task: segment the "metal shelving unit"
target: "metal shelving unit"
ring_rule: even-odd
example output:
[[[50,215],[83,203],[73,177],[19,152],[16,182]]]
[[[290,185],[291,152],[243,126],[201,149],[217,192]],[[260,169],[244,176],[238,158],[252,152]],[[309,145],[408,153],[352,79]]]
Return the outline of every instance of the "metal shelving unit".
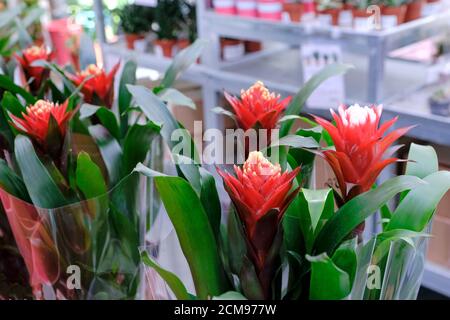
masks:
[[[283,93],[293,94],[302,85],[300,59],[296,54],[298,50],[294,49],[290,52],[282,52],[261,58],[256,55],[252,62],[246,61],[245,65],[239,62],[233,67],[220,67],[220,37],[226,37],[259,41],[277,41],[295,47],[312,40],[316,41],[321,40],[337,42],[351,54],[347,60],[357,65],[357,71],[348,75],[349,87],[359,87],[352,92],[363,92],[365,95],[348,96],[348,102],[358,101],[363,102],[380,103],[402,88],[398,86],[398,76],[406,81],[411,80],[411,87],[417,87],[425,69],[420,70],[420,65],[398,61],[388,61],[387,54],[391,51],[436,35],[450,25],[450,11],[443,12],[386,30],[360,31],[352,29],[314,24],[305,24],[267,21],[265,20],[217,14],[207,5],[207,1],[198,1],[199,37],[209,40],[210,44],[206,49],[202,61],[213,73],[209,72],[211,86],[215,86],[214,90],[205,94],[205,101],[211,101],[212,106],[217,104],[217,98],[213,91],[223,89],[233,91],[248,86],[257,79],[265,80],[264,76],[268,78],[267,84],[272,88]],[[406,75],[394,74],[399,67],[416,69]],[[216,120],[211,123],[212,128],[219,126],[220,122]],[[411,75],[418,74],[417,79],[409,79]],[[280,79],[277,80],[277,66]],[[361,88],[362,84],[366,84],[366,88]]]
[[[274,22],[236,16],[226,16],[217,14],[208,6],[209,0],[197,0],[197,20],[199,37],[208,40],[208,45],[205,49],[201,59],[201,64],[193,65],[182,77],[202,86],[205,128],[223,128],[223,119],[209,110],[219,104],[219,94],[224,90],[233,93],[239,93],[241,89],[248,87],[257,80],[264,80],[267,86],[284,95],[291,95],[297,92],[303,82],[298,48],[305,42],[321,40],[338,42],[345,50],[344,61],[354,64],[357,68],[346,76],[346,87],[356,89],[346,92],[347,102],[360,102],[385,103],[384,117],[391,118],[396,115],[400,116],[397,126],[420,124],[408,134],[413,137],[450,147],[450,118],[431,115],[423,103],[416,109],[410,106],[416,104],[412,92],[422,87],[426,69],[423,65],[388,58],[388,53],[394,50],[437,35],[450,26],[450,10],[385,30],[377,31],[359,31],[348,28],[281,22]],[[94,0],[96,17],[96,30],[104,55],[115,55],[124,58],[133,58],[142,66],[163,72],[170,65],[171,59],[158,57],[152,54],[135,52],[127,49],[120,43],[108,43],[106,39],[102,0]],[[283,44],[260,52],[247,55],[237,61],[223,63],[220,59],[220,37],[225,37],[266,42],[275,42]],[[443,294],[450,296],[450,271],[428,262],[424,277],[424,285]],[[330,106],[313,109],[306,106],[304,111],[326,116]],[[408,70],[403,74],[398,70]],[[405,81],[409,83],[407,87],[403,85]],[[372,223],[373,229],[377,225]]]

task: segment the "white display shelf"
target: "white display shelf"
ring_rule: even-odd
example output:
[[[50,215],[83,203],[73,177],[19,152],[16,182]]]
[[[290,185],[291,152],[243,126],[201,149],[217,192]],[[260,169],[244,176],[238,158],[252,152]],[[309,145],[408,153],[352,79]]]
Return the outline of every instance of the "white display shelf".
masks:
[[[425,268],[422,284],[426,287],[450,298],[450,269],[444,267],[434,263],[427,262]]]

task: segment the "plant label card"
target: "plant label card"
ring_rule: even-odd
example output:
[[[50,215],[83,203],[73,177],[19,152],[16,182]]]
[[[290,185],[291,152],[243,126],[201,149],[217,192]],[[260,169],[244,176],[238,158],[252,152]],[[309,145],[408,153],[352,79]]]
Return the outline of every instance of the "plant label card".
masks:
[[[340,63],[343,61],[342,50],[338,44],[326,42],[310,42],[301,46],[301,59],[304,83],[328,65],[336,63]],[[345,102],[345,84],[343,76],[336,76],[327,80],[318,87],[310,97],[307,102],[308,106],[312,108],[327,108],[336,107],[340,104]]]
[[[145,6],[150,7],[155,7],[157,6],[157,2],[159,1],[155,0],[136,0],[133,2],[137,5]]]
[[[353,20],[352,11],[350,10],[343,10],[340,12],[339,19],[339,25],[343,27],[352,27]]]
[[[372,18],[370,17],[355,17],[353,20],[353,25],[355,30],[364,31],[368,31],[374,29],[374,23]]]
[[[332,25],[332,16],[329,14],[318,14],[318,20],[321,25],[328,25],[326,26]]]
[[[239,44],[231,45],[227,45],[223,47],[223,60],[226,61],[232,61],[240,58],[244,56],[245,54],[245,47],[244,43],[237,43]]]
[[[393,15],[382,15],[381,18],[381,24],[384,29],[388,29],[397,26],[398,22],[397,20],[397,16]]]

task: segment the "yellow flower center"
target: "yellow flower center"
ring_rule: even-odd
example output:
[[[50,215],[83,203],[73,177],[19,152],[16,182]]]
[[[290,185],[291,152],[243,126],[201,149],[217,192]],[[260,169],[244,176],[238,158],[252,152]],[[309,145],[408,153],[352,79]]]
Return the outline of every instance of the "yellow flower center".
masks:
[[[267,89],[262,81],[257,81],[255,84],[245,91],[246,90],[241,90],[241,98],[244,99],[251,97],[253,97],[259,95],[259,97],[266,101],[269,100],[276,99],[280,98],[280,95],[278,95],[272,92],[272,93]]]
[[[52,112],[50,111],[59,105],[49,101],[42,100],[38,100],[34,105],[30,106],[29,105],[26,109],[28,115],[34,115],[38,116],[49,113]]]
[[[84,77],[91,76],[96,76],[102,73],[102,69],[97,66],[93,64],[90,64],[85,70],[80,73],[80,75]]]
[[[243,170],[244,174],[248,175],[267,176],[281,175],[281,168],[279,164],[273,164],[267,159],[264,156],[261,152],[257,151],[252,151],[254,152],[250,152],[248,159],[244,162]]]
[[[25,55],[31,57],[38,57],[45,53],[45,49],[43,47],[33,46],[28,48],[24,51],[24,53]]]

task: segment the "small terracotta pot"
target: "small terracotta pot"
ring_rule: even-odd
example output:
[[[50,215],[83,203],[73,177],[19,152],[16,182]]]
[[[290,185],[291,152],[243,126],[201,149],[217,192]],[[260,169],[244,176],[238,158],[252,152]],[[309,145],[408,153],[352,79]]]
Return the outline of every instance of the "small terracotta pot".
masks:
[[[180,39],[178,40],[176,45],[177,45],[178,50],[182,50],[186,48],[191,44],[189,40],[187,39]]]
[[[162,54],[165,57],[169,58],[173,57],[173,51],[174,48],[177,44],[177,40],[173,39],[158,39],[153,41],[155,46],[159,46],[161,48]]]
[[[367,18],[371,16],[372,15],[371,13],[367,13],[365,9],[352,8],[352,14],[354,18]]]
[[[331,21],[332,25],[336,26],[339,25],[339,17],[341,10],[342,9],[336,8],[334,8],[332,9],[319,10],[318,13],[318,14],[325,15],[330,15],[331,17]]]
[[[405,19],[407,7],[406,5],[402,5],[397,7],[393,7],[383,6],[382,9],[382,15],[392,15],[397,17],[397,24],[399,25],[405,22]]]
[[[283,3],[283,11],[288,13],[292,22],[300,22],[303,11],[303,4],[301,3]]]
[[[422,12],[422,8],[424,4],[424,0],[415,0],[409,3],[408,3],[406,12],[405,17],[405,22],[407,22],[415,20],[421,17]]]
[[[261,42],[255,41],[245,41],[244,46],[245,44],[245,52],[248,53],[258,52],[262,50],[262,46]]]
[[[127,42],[127,47],[128,49],[132,49],[136,48],[134,46],[135,41],[144,39],[145,37],[144,35],[140,34],[125,34],[126,44]]]

